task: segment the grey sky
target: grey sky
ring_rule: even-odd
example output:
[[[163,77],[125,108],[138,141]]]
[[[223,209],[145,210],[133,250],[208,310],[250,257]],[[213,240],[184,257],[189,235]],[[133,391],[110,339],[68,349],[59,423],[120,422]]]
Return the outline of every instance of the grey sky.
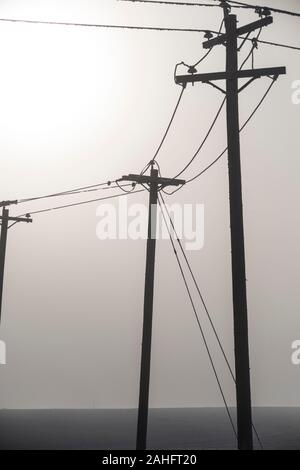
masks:
[[[113,179],[129,172],[138,172],[151,158],[167,125],[180,91],[173,81],[174,64],[182,60],[193,63],[202,55],[202,35],[193,33],[149,32],[4,23],[0,23],[0,111],[1,199],[29,197]],[[141,241],[99,241],[96,237],[96,203],[89,205],[35,216],[32,225],[18,224],[9,233],[1,329],[0,336],[7,344],[7,365],[0,368],[0,408],[66,407],[133,407],[137,406],[145,256],[145,243]],[[291,342],[300,338],[299,305],[300,228],[299,211],[299,106],[292,103],[292,82],[300,79],[300,52],[260,45],[255,57],[255,66],[287,66],[288,74],[278,80],[267,100],[241,136],[253,401],[255,405],[300,405],[300,368],[291,364]],[[151,406],[213,406],[222,404],[179,272],[168,241],[160,241],[157,250],[151,391]],[[227,162],[225,157],[201,178],[174,195],[168,202],[205,203],[205,247],[200,251],[190,253],[190,259],[226,350],[233,361],[233,354]],[[186,7],[135,5],[103,0],[41,1],[0,1],[0,17],[7,17],[82,22],[218,29],[222,16],[222,10]],[[187,88],[173,126],[158,159],[164,176],[173,176],[190,158],[206,132],[222,98],[218,91],[204,84]],[[261,38],[300,46],[299,19],[274,14],[274,24],[263,30]],[[226,146],[225,117],[223,113],[207,145],[185,176],[192,176],[210,162]],[[246,119],[268,86],[268,79],[260,79],[242,93],[240,103],[241,124]],[[14,214],[84,199],[82,195],[64,199],[40,201],[11,209]],[[218,71],[224,69],[224,47],[215,50],[201,67],[201,71]],[[234,403],[234,390],[219,354],[213,348],[229,402]],[[256,20],[255,13],[237,10],[241,24]],[[284,1],[284,8],[300,11],[300,1]],[[147,202],[147,194],[131,196],[134,202]],[[282,1],[268,0],[269,6],[282,7]],[[201,319],[205,315],[199,304]]]

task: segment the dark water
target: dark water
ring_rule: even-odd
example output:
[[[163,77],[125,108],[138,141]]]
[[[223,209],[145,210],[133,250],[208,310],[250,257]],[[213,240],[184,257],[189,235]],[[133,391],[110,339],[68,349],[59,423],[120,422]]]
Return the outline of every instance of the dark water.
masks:
[[[0,449],[134,449],[137,412],[136,410],[0,410]],[[235,438],[224,410],[213,408],[192,408],[188,409],[151,409],[149,415],[148,448],[157,449],[232,449],[236,448]],[[253,419],[265,449],[300,449],[300,408],[255,408],[253,412]]]

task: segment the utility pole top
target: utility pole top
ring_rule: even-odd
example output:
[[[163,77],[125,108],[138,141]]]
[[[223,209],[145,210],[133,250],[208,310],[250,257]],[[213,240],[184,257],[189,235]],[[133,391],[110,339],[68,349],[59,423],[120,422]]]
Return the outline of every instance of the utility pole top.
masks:
[[[243,90],[256,79],[266,76],[278,78],[278,76],[286,74],[286,67],[270,67],[266,68],[263,68],[239,70],[235,68],[228,69],[224,72],[203,73],[201,74],[193,73],[186,75],[181,75],[175,76],[175,83],[184,86],[188,83],[202,82],[213,86],[225,94],[225,91],[213,82],[223,80],[249,78],[249,81],[240,88],[238,92]],[[270,15],[264,18],[239,28],[236,28],[229,38],[228,29],[226,27],[226,33],[218,36],[203,43],[204,48],[209,49],[219,44],[225,44],[227,48],[229,43],[234,36],[235,40],[242,35],[246,34],[273,23],[273,19]],[[232,21],[236,23],[236,15],[228,15],[225,19],[225,23]]]
[[[267,16],[267,17],[244,26],[236,29],[236,33],[235,33],[237,37],[242,35],[245,34],[249,34],[249,33],[258,29],[269,25],[273,23],[273,17],[269,16]],[[203,43],[203,48],[208,49],[212,48],[216,45],[223,44],[228,40],[227,34],[226,33],[218,36]],[[228,15],[231,16],[237,17],[234,15]]]
[[[160,185],[164,187],[167,186],[176,186],[183,185],[185,184],[185,180],[169,178],[164,178],[157,176],[152,176],[137,174],[128,174],[130,175],[125,175],[117,181],[130,181],[135,182],[139,184],[146,184],[155,183]]]

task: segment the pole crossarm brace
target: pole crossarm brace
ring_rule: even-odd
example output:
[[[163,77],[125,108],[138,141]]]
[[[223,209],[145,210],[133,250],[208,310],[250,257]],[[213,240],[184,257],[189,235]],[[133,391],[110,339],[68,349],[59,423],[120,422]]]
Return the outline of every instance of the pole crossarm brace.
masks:
[[[135,182],[139,184],[146,184],[155,183],[164,187],[167,186],[178,186],[183,185],[185,184],[185,180],[169,178],[156,177],[145,175],[130,174],[126,176],[124,176],[117,181],[130,181]]]
[[[212,73],[195,74],[187,75],[180,75],[175,77],[175,84],[185,85],[188,83],[200,82],[204,83],[208,83],[212,81],[231,79],[226,72],[214,72]],[[260,78],[264,76],[273,76],[286,75],[286,67],[271,67],[269,68],[247,69],[243,70],[239,70],[237,73],[232,75],[232,79],[237,76],[237,78],[251,78],[255,79]]]
[[[258,29],[269,25],[273,23],[273,17],[268,16],[268,17],[262,19],[236,29],[236,35],[237,37],[241,36],[245,34],[248,34]],[[208,49],[209,49],[217,45],[223,44],[227,42],[228,37],[227,34],[223,34],[216,37],[214,38],[204,42],[203,44],[203,48]]]

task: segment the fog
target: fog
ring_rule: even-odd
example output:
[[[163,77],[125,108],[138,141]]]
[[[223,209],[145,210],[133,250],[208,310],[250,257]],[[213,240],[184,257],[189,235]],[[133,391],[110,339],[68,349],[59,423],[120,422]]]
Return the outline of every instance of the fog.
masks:
[[[150,31],[11,23],[0,21],[0,124],[1,200],[32,197],[113,180],[129,173],[139,173],[156,151],[175,107],[181,88],[173,83],[174,65],[179,62],[194,63],[203,55],[201,33]],[[137,407],[146,245],[144,240],[99,240],[96,235],[98,201],[90,204],[33,215],[33,224],[20,223],[9,229],[7,249],[0,339],[6,342],[8,364],[0,366],[0,408],[128,408]],[[299,305],[300,228],[299,209],[300,190],[299,129],[300,105],[292,103],[293,83],[300,78],[300,51],[260,44],[255,56],[255,67],[287,66],[287,75],[279,78],[268,97],[241,136],[241,147],[246,253],[252,396],[254,406],[300,406],[300,366],[291,364],[292,342],[300,338]],[[157,240],[150,406],[157,407],[222,406],[222,402],[169,240]],[[233,339],[227,155],[201,177],[166,199],[168,203],[204,204],[204,247],[187,253],[229,359],[233,365]],[[64,22],[135,25],[218,30],[222,17],[222,9],[138,4],[104,0],[50,1],[0,1],[0,18],[17,18]],[[218,90],[202,83],[187,87],[170,131],[157,158],[163,176],[172,177],[182,169],[198,147],[213,119],[223,96]],[[206,145],[183,177],[192,177],[214,159],[226,145],[226,124],[224,110]],[[299,18],[274,14],[274,24],[263,29],[260,39],[300,46]],[[108,195],[108,191],[46,199],[10,207],[11,216]],[[234,387],[210,330],[201,304],[195,295],[197,306],[229,403],[235,404]],[[240,94],[240,122],[245,121],[268,87],[270,79],[262,77]],[[198,68],[199,72],[222,71],[225,66],[225,48],[219,45]],[[259,19],[253,11],[235,10],[241,25]],[[127,197],[127,203],[148,204],[148,195],[144,192]],[[300,12],[299,0],[284,1],[284,8]],[[241,59],[249,52],[252,43],[243,45]],[[268,0],[268,5],[281,8],[283,1]],[[110,202],[117,210],[119,202],[117,197]]]

